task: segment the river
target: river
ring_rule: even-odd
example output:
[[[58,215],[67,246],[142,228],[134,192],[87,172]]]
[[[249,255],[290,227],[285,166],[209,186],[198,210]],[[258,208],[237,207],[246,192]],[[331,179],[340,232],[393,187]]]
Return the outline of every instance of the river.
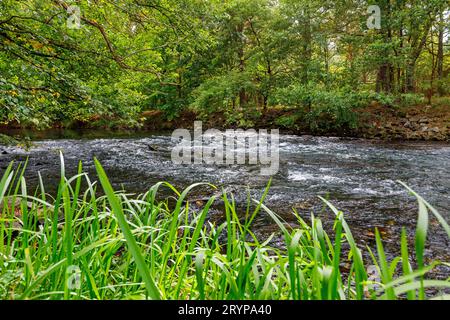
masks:
[[[296,222],[291,210],[295,208],[307,221],[312,211],[323,220],[326,229],[332,229],[333,217],[316,196],[326,196],[334,205],[345,212],[345,216],[360,246],[374,247],[374,227],[380,228],[389,255],[398,254],[400,232],[403,226],[407,228],[411,247],[414,242],[414,230],[417,218],[417,203],[396,180],[403,181],[430,202],[449,222],[450,192],[450,145],[446,143],[422,142],[385,142],[354,139],[284,135],[280,136],[280,170],[273,178],[271,190],[265,204],[294,226]],[[92,160],[94,156],[100,160],[116,188],[122,188],[128,192],[142,193],[158,181],[168,181],[181,188],[196,182],[208,182],[227,189],[235,194],[238,203],[245,207],[248,192],[253,198],[259,198],[269,179],[260,175],[258,166],[252,165],[174,165],[171,160],[171,151],[175,144],[169,134],[142,133],[138,135],[125,136],[97,135],[84,135],[69,139],[59,135],[50,139],[41,137],[29,151],[20,148],[0,146],[0,166],[3,170],[11,160],[22,161],[29,157],[29,162],[26,174],[28,186],[37,185],[37,171],[41,173],[46,186],[55,186],[59,179],[59,150],[63,151],[68,174],[75,174],[78,161],[83,161],[84,167],[94,180],[95,174]],[[431,220],[426,257],[450,261],[450,241],[436,221]],[[277,229],[268,216],[262,212],[255,222],[254,228],[262,238],[270,234]],[[213,193],[210,189],[201,188],[192,194],[191,199],[203,199]],[[437,273],[444,278],[450,276],[449,268],[440,268]],[[210,219],[221,219],[219,209],[216,216]]]

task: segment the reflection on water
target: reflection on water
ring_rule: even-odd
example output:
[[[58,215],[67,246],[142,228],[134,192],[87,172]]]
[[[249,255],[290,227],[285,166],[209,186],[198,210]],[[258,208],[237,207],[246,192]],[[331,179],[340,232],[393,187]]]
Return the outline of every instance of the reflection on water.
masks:
[[[307,219],[312,211],[322,218],[328,228],[332,228],[332,215],[323,209],[317,195],[328,197],[338,208],[343,210],[360,244],[373,246],[373,229],[378,226],[388,243],[396,244],[402,226],[407,226],[412,244],[417,212],[415,201],[396,181],[401,180],[421,194],[449,220],[450,190],[450,145],[442,143],[390,143],[372,142],[364,140],[285,135],[280,137],[280,171],[273,178],[271,191],[265,203],[284,217],[287,222],[294,222],[292,207]],[[259,167],[255,165],[201,165],[173,165],[170,156],[174,144],[169,135],[159,134],[130,138],[72,139],[42,140],[30,151],[9,147],[0,147],[0,167],[4,169],[11,160],[23,160],[29,156],[27,179],[30,186],[37,183],[37,172],[40,171],[46,185],[56,184],[59,179],[59,149],[64,152],[68,174],[75,174],[78,161],[82,160],[86,171],[94,178],[93,156],[100,160],[116,187],[121,187],[128,191],[141,193],[158,181],[168,181],[181,188],[193,183],[203,181],[222,186],[235,193],[237,202],[246,203],[247,191],[255,198],[259,198],[269,178],[260,175]],[[429,242],[428,255],[449,258],[450,243],[436,223],[432,221]],[[269,218],[262,214],[255,225],[261,235],[272,232],[275,228]],[[240,152],[245,152],[245,146],[241,146]],[[207,196],[198,193],[196,197]]]

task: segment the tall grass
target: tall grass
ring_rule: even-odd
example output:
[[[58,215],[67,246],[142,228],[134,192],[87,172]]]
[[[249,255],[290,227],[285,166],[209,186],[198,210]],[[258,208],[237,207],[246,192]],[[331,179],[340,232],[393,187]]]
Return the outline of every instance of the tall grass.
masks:
[[[99,186],[84,173],[80,163],[77,176],[66,178],[62,157],[61,179],[56,197],[47,194],[41,178],[38,190],[33,194],[28,194],[23,165],[14,170],[13,163],[6,169],[0,181],[0,297],[4,299],[297,299],[301,300],[322,299],[338,300],[349,299],[447,299],[450,280],[434,280],[427,276],[436,266],[447,263],[437,261],[427,264],[423,257],[428,228],[429,213],[435,216],[450,237],[450,228],[444,219],[432,206],[406,186],[418,201],[419,213],[415,244],[410,248],[404,230],[401,237],[401,255],[388,262],[380,235],[376,232],[376,251],[371,253],[374,261],[364,262],[362,249],[357,245],[343,214],[324,198],[323,203],[335,214],[334,237],[329,237],[323,228],[320,220],[312,214],[309,225],[294,211],[299,226],[294,229],[262,203],[269,191],[270,183],[261,198],[243,212],[238,211],[233,196],[224,192],[221,197],[224,204],[224,222],[216,225],[207,219],[211,205],[218,200],[213,197],[200,209],[192,209],[186,200],[189,192],[200,184],[193,185],[181,192],[167,182],[157,183],[146,193],[136,196],[114,191],[100,163],[96,159],[95,166],[104,196],[98,196]],[[285,246],[275,247],[271,245],[273,236],[261,242],[252,231],[252,222],[258,214],[268,214],[277,225],[285,241]],[[176,206],[169,206],[169,201],[156,201],[159,188],[170,188],[176,199]],[[375,280],[366,272],[370,264],[375,266],[380,280]],[[342,263],[350,264],[350,271],[341,271]],[[429,288],[437,289],[438,294],[430,295]],[[344,245],[349,248],[349,252],[343,252]]]

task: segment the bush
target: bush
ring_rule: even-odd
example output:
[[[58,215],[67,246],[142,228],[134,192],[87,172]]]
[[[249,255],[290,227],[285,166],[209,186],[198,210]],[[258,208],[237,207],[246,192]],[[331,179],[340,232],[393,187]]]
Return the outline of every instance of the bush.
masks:
[[[280,117],[275,120],[275,124],[278,126],[291,129],[296,127],[296,123],[299,118],[299,115],[297,114],[293,114],[295,115],[285,115]]]
[[[407,93],[405,94],[401,94],[399,97],[399,106],[404,107],[414,106],[419,105],[424,103],[424,99],[423,95],[415,94],[411,93]]]
[[[296,85],[284,88],[277,91],[274,102],[291,107],[296,106],[305,116],[312,130],[346,129],[357,128],[357,116],[352,110],[367,105],[367,96],[345,90],[341,91],[328,91],[324,88],[318,87],[307,87]]]

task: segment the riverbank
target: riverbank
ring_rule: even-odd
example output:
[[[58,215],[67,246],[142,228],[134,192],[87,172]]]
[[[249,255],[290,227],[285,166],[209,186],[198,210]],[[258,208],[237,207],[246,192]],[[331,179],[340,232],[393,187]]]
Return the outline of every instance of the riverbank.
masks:
[[[137,135],[147,132],[166,132],[181,128],[193,129],[194,121],[203,121],[203,129],[214,128],[222,130],[240,128],[245,129],[278,129],[284,134],[343,137],[373,139],[387,141],[450,141],[450,107],[445,101],[431,105],[420,105],[404,107],[389,107],[374,103],[369,106],[352,110],[352,115],[356,119],[354,125],[337,125],[331,116],[326,114],[315,119],[316,127],[311,126],[311,118],[297,109],[281,107],[272,107],[263,112],[253,112],[234,119],[229,115],[219,112],[204,115],[191,110],[182,111],[175,117],[169,118],[162,110],[147,110],[140,115],[140,125],[136,127],[129,127],[119,124],[121,119],[105,118],[97,115],[84,122],[75,122],[68,124],[54,124],[51,128],[44,130],[37,130],[31,127],[24,127],[19,124],[0,125],[0,144],[12,144],[12,140],[21,142],[24,138],[41,139],[49,136],[54,139],[54,132],[62,132],[66,135],[76,137],[82,130],[91,132],[98,130],[102,137],[106,131],[114,132],[114,136],[126,135],[130,134]]]
[[[181,113],[179,117],[172,120],[167,120],[161,111],[150,111],[143,113],[145,129],[155,131],[182,128],[192,129],[195,120],[203,120],[203,127],[221,129],[242,127],[240,128],[271,129],[278,128],[283,133],[299,135],[328,136],[361,138],[370,139],[377,139],[389,141],[397,140],[418,141],[450,141],[450,107],[445,105],[428,105],[403,108],[390,108],[376,104],[374,104],[366,108],[354,110],[357,120],[357,126],[353,128],[346,127],[336,128],[324,126],[312,130],[308,120],[295,110],[282,108],[274,108],[270,109],[259,117],[253,117],[250,125],[239,125],[231,123],[227,120],[223,113],[216,113],[206,117],[202,117],[192,111]]]

